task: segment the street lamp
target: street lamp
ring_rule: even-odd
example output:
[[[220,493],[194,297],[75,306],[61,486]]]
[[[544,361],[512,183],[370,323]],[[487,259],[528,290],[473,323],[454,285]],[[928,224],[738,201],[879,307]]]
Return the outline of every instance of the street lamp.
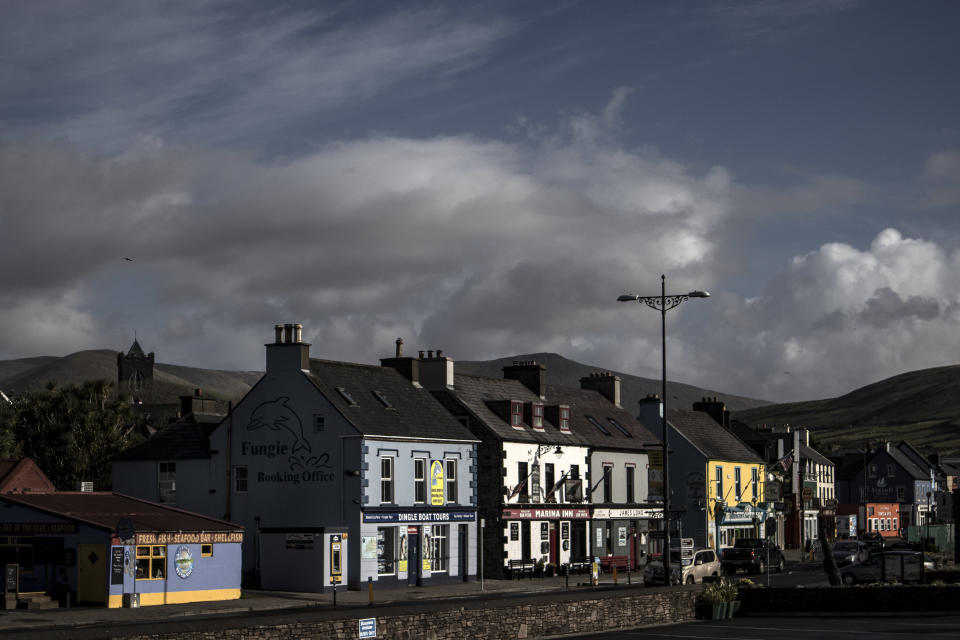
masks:
[[[624,302],[636,302],[645,304],[652,309],[659,310],[661,314],[662,360],[662,402],[661,406],[662,428],[662,446],[664,545],[663,557],[665,586],[670,586],[670,551],[669,478],[668,455],[667,399],[666,386],[667,379],[666,360],[666,332],[665,328],[666,312],[691,298],[706,298],[711,295],[705,291],[692,291],[686,294],[667,296],[665,292],[665,275],[661,275],[661,294],[657,296],[641,296],[633,294],[620,295],[617,301]]]

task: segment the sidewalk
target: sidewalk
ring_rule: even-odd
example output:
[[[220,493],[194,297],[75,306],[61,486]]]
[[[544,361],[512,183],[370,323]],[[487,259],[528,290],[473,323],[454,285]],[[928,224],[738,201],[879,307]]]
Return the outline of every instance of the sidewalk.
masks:
[[[506,580],[485,580],[482,592],[480,582],[464,582],[418,587],[374,588],[373,598],[374,606],[370,606],[370,596],[367,586],[358,591],[338,590],[336,610],[333,604],[333,593],[306,593],[245,590],[241,599],[233,600],[143,607],[136,609],[110,609],[103,607],[78,607],[43,610],[0,610],[0,635],[15,635],[17,631],[31,631],[86,627],[111,624],[143,624],[160,621],[172,621],[220,617],[292,609],[326,610],[330,612],[352,610],[357,617],[365,617],[364,611],[369,611],[369,617],[376,616],[377,605],[434,600],[441,601],[501,599],[530,594],[567,591],[565,577]],[[591,588],[588,575],[569,577],[569,591],[580,590],[587,594]],[[618,575],[618,585],[627,588],[642,588],[642,575],[633,572],[631,579],[632,586],[628,586],[626,573]],[[612,575],[602,575],[599,587],[614,587]]]

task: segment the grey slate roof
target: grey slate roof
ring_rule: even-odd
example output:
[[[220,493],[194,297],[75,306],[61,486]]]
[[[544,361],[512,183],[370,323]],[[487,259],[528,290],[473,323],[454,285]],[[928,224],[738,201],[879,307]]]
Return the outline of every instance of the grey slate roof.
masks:
[[[209,457],[209,436],[222,420],[223,416],[212,414],[188,414],[188,415],[158,431],[145,441],[121,452],[112,459],[115,461],[196,459]]]
[[[413,384],[393,368],[324,360],[310,359],[311,380],[315,386],[359,432],[368,436],[402,439],[414,438],[472,442],[477,442],[473,434],[450,414],[429,391]],[[352,405],[336,388],[343,388],[356,403]],[[387,408],[376,395],[381,394],[391,406]]]
[[[599,392],[555,385],[546,385],[547,400],[552,404],[566,404],[571,406],[571,429],[595,448],[643,450],[660,445],[660,439],[653,434],[628,411],[617,407]],[[609,433],[605,434],[588,420],[586,416],[592,416],[606,428]],[[609,422],[610,418],[614,420],[632,435],[627,436]]]
[[[806,445],[801,443],[800,448],[800,455],[801,459],[810,459],[818,464],[835,466],[834,462],[814,449]]]
[[[715,460],[756,463],[765,463],[750,447],[704,412],[673,410],[668,415],[669,424],[707,458]]]
[[[882,449],[881,452],[885,451],[892,458],[909,474],[916,480],[922,480],[929,479],[929,471],[922,469],[912,461],[908,455],[894,446],[890,446],[889,450]]]
[[[528,424],[522,429],[515,429],[492,409],[488,403],[506,400],[516,400],[524,402],[541,402],[540,397],[532,392],[519,381],[454,373],[454,396],[465,407],[498,438],[509,441],[532,442],[577,446],[587,446],[588,442],[571,429],[571,433],[562,433],[557,426],[546,421],[544,432],[535,431]],[[451,392],[444,391],[439,394],[450,396]],[[546,400],[544,404],[556,404]]]

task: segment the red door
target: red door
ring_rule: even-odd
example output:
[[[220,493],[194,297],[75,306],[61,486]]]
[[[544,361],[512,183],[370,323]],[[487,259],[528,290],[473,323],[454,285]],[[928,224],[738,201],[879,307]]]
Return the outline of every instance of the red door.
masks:
[[[559,565],[558,548],[558,534],[555,523],[550,523],[549,537],[550,553],[549,551],[550,562],[555,566]]]

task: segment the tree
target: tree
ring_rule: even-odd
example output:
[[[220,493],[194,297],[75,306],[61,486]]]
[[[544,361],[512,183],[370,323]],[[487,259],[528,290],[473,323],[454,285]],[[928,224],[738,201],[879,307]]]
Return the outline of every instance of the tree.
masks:
[[[838,586],[842,585],[842,579],[833,554],[833,546],[832,541],[829,536],[832,532],[828,529],[825,518],[820,518],[819,527],[819,534],[823,556],[823,565],[829,582],[831,586]]]
[[[31,457],[60,490],[75,489],[78,481],[93,481],[96,489],[107,489],[111,486],[110,465],[111,458],[132,444],[131,426],[134,421],[131,407],[126,401],[115,396],[111,383],[105,380],[95,380],[59,388],[52,385],[41,391],[29,392],[15,399],[16,420],[14,428],[15,440],[22,454]]]

